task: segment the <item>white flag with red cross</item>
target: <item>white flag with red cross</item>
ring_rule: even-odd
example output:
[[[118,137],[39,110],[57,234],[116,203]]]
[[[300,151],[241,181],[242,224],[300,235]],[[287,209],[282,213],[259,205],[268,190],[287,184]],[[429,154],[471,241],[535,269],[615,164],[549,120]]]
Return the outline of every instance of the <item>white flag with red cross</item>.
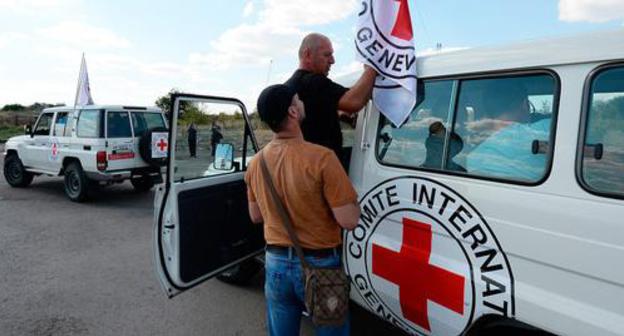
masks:
[[[83,52],[79,74],[77,87],[75,99],[74,106],[78,106],[93,105],[94,103],[91,93],[90,86],[85,57]]]
[[[416,57],[413,38],[413,33],[408,0],[364,0],[359,14],[359,18],[356,31],[355,42],[358,60],[376,69],[379,74],[375,82],[373,93],[373,100],[376,106],[394,125],[398,127],[405,122],[417,102],[417,80]]]

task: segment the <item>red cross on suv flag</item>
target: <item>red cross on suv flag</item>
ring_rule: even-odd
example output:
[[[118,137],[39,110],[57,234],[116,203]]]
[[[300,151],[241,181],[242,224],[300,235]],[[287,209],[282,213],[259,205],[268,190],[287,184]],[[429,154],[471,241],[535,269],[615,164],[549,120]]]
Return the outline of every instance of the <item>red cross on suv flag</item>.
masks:
[[[415,49],[413,39],[413,33],[408,0],[364,0],[359,14],[359,18],[356,30],[355,42],[358,60],[375,68],[380,75],[376,80],[373,92],[373,99],[376,106],[395,126],[399,127],[407,118],[416,104],[417,78]]]

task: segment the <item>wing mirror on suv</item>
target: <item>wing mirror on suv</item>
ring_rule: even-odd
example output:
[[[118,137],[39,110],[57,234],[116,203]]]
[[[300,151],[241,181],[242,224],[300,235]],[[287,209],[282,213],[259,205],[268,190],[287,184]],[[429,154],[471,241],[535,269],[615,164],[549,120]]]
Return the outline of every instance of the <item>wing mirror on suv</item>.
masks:
[[[227,143],[223,143],[217,145],[215,152],[215,156],[213,166],[216,170],[220,170],[229,171],[233,169],[234,163],[234,148],[232,144]]]
[[[26,135],[30,135],[32,138],[32,125],[28,124],[26,125],[24,125],[24,134]]]

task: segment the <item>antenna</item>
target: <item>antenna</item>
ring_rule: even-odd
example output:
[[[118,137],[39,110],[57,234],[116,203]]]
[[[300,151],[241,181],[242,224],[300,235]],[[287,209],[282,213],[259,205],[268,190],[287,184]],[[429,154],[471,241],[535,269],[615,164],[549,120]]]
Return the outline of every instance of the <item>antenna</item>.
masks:
[[[272,69],[273,59],[270,59],[268,69],[266,81],[266,86],[268,86],[271,74]]]

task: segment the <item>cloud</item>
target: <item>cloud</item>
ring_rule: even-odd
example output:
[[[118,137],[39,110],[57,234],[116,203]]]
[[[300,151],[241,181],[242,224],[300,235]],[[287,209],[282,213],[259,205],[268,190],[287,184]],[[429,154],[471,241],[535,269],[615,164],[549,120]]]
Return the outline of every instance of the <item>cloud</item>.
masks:
[[[326,0],[321,7],[317,3],[307,0],[264,0],[258,17],[258,21],[254,23],[245,23],[227,30],[211,43],[211,51],[204,53],[195,52],[190,55],[190,63],[215,70],[227,70],[234,66],[265,66],[272,60],[283,56],[296,57],[296,51],[301,40],[305,33],[304,28],[309,26],[326,24],[343,19],[353,14],[357,7],[357,2],[353,0]],[[244,14],[253,10],[253,2],[249,1],[245,7]]]
[[[14,42],[19,40],[23,40],[27,38],[28,36],[27,34],[15,32],[6,32],[4,33],[0,33],[0,49],[8,46]]]
[[[97,48],[126,48],[130,46],[130,42],[126,39],[117,35],[110,30],[89,25],[84,23],[71,21],[66,21],[50,27],[39,29],[37,32],[40,36],[66,45],[79,46],[84,49]]]
[[[343,19],[353,14],[357,8],[358,2],[353,0],[324,0],[321,6],[317,1],[303,0],[292,0],[288,1],[280,0],[264,0],[264,8],[260,14],[261,19],[266,23],[289,27],[296,27],[326,24]]]
[[[582,21],[599,23],[617,19],[624,19],[624,1],[620,0],[559,0],[559,19],[568,22],[578,22]]]
[[[43,9],[48,8],[57,7],[63,3],[63,0],[0,0],[0,9],[7,10],[33,9]]]
[[[253,13],[254,9],[254,4],[252,1],[248,1],[244,7],[243,12],[243,17],[248,17]]]
[[[227,31],[211,43],[212,51],[204,54],[200,53],[193,53],[190,57],[190,62],[194,64],[206,66],[216,70],[226,70],[234,66],[256,66],[268,64],[270,60],[279,56],[292,53],[293,58],[296,55],[294,51],[297,47],[304,33],[297,29],[282,29],[272,26],[262,24],[258,25],[241,25]]]

